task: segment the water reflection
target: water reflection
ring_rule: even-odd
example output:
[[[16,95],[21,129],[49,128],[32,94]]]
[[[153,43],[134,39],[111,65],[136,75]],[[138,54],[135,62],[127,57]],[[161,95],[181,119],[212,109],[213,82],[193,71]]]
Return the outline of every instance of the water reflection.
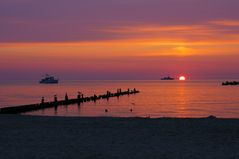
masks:
[[[188,108],[190,107],[188,102],[190,97],[189,96],[187,93],[187,91],[185,87],[186,87],[184,82],[180,84],[179,84],[178,88],[177,86],[178,96],[176,100],[177,102],[176,106],[177,110],[176,109],[176,114],[180,114],[180,117],[185,117],[189,114],[191,113]]]
[[[57,113],[58,107],[56,105],[54,108],[54,114],[57,115]]]

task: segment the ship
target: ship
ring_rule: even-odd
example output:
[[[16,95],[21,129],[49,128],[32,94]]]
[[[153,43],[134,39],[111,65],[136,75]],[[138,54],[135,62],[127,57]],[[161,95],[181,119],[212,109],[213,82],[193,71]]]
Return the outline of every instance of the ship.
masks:
[[[46,74],[44,78],[39,81],[40,84],[57,84],[59,81],[59,79],[57,79],[53,76],[51,76],[47,74]]]
[[[225,81],[227,82],[222,82],[223,87],[224,86],[235,85],[239,85],[239,82],[237,81]]]
[[[175,79],[169,76],[168,77],[164,77],[160,79],[162,80],[173,80]]]

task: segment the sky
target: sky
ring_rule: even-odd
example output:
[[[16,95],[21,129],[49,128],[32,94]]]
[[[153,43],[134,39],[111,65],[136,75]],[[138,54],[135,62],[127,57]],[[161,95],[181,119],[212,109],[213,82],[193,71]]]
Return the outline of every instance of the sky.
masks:
[[[239,30],[239,0],[233,0],[113,0],[0,0],[0,80],[16,80],[39,79],[46,73],[57,75],[60,79],[109,80],[156,80],[166,76],[177,77],[184,74],[189,79],[239,79]]]

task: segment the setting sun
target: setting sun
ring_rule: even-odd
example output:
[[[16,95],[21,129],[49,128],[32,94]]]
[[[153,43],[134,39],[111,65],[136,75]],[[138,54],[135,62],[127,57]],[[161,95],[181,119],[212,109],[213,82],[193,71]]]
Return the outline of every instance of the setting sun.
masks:
[[[184,76],[180,76],[179,79],[181,81],[185,81],[186,79],[186,77]]]

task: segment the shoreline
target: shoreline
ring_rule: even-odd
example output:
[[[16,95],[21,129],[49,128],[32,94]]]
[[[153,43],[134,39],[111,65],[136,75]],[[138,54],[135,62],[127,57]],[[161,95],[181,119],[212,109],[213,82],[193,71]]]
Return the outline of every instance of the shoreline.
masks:
[[[200,120],[202,119],[219,120],[239,120],[239,118],[233,118],[223,117],[219,117],[212,115],[207,116],[203,117],[170,117],[164,116],[160,117],[142,116],[143,117],[139,116],[126,117],[108,116],[76,116],[52,115],[40,115],[22,114],[0,114],[0,116],[19,116],[26,117],[35,117],[46,118],[44,117],[51,118],[74,118],[85,119],[83,118],[90,119],[105,119],[103,118],[110,119],[143,119],[148,120],[152,119],[153,120],[170,119],[177,119],[181,120],[186,119],[196,119]]]
[[[54,159],[63,158],[81,158],[85,159],[92,158],[102,158],[117,159],[121,158],[128,159],[135,158],[139,159],[152,158],[182,158],[186,159],[197,158],[209,159],[214,158],[239,158],[239,119],[203,118],[123,118],[101,117],[64,117],[17,115],[0,115],[0,158],[6,159],[15,158],[22,159],[29,158],[50,158]]]

